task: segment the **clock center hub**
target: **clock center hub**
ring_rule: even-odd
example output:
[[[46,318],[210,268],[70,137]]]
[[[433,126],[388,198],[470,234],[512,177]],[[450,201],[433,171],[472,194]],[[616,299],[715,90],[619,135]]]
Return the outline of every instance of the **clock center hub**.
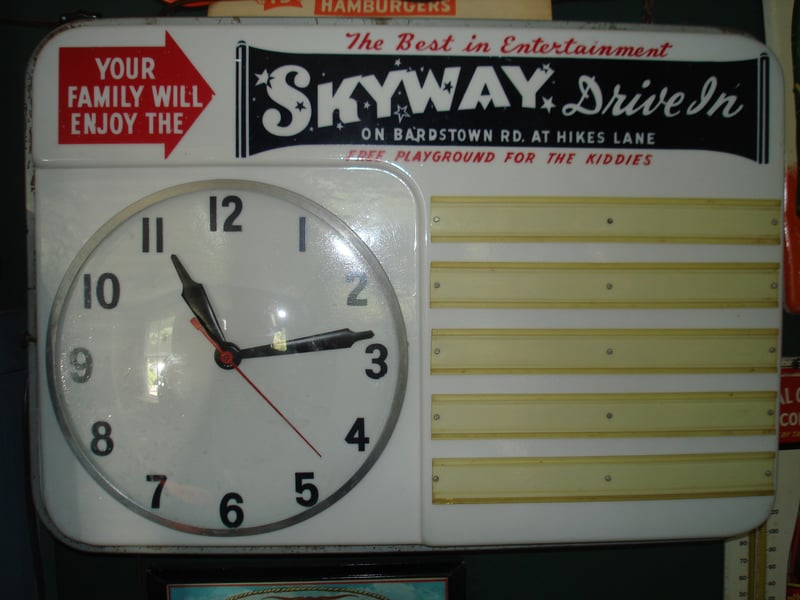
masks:
[[[215,361],[219,367],[228,370],[236,368],[241,362],[240,349],[235,344],[228,342],[224,342],[219,348],[215,350],[214,357]]]

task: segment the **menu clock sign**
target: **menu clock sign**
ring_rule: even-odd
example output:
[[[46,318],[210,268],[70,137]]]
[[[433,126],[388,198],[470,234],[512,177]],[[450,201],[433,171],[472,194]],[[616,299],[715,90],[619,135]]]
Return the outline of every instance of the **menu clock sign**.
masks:
[[[30,429],[34,495],[40,517],[59,538],[78,548],[125,552],[316,548],[413,549],[726,536],[750,529],[766,518],[774,496],[781,311],[782,101],[779,67],[765,47],[747,37],[713,32],[436,23],[301,22],[201,20],[99,21],[62,28],[41,47],[30,65],[28,144],[32,327],[35,331]]]

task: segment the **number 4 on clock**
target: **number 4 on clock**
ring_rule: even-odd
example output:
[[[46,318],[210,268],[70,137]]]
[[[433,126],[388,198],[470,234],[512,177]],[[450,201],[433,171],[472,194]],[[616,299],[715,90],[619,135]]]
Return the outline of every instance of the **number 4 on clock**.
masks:
[[[355,420],[355,421],[345,438],[345,442],[358,446],[358,451],[362,452],[366,449],[366,445],[370,442],[370,438],[365,434],[365,423],[364,418],[360,417]]]

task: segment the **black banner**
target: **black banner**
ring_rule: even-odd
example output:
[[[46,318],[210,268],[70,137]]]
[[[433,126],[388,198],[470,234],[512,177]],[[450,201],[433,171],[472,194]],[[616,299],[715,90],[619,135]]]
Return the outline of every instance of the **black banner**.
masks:
[[[243,157],[286,146],[315,144],[510,147],[696,149],[731,153],[762,163],[768,162],[768,56],[736,62],[692,62],[563,58],[509,58],[482,56],[285,54],[257,48],[241,43],[237,48],[237,157]]]

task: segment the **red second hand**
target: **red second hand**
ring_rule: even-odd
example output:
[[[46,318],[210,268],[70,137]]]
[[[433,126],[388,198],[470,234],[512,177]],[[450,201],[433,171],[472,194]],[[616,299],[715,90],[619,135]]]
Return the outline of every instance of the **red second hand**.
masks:
[[[223,361],[227,364],[231,364],[232,368],[249,384],[255,391],[292,429],[312,450],[317,456],[321,458],[321,454],[310,442],[269,399],[254,383],[238,366],[232,363],[232,357],[230,352],[223,351],[215,341],[211,338],[206,330],[196,318],[192,318],[191,322],[194,327],[199,330],[221,355]],[[230,360],[225,360],[227,356]]]

